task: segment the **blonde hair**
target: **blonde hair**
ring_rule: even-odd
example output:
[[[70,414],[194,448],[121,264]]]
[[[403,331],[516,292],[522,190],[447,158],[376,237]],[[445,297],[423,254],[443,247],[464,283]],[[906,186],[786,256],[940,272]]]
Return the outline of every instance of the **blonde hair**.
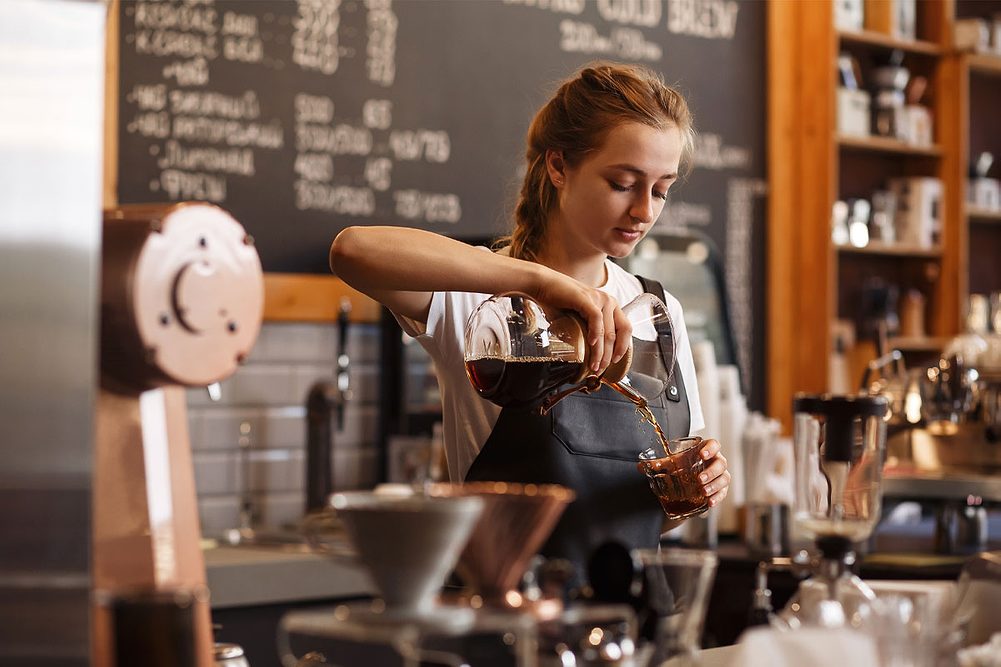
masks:
[[[510,256],[535,261],[541,245],[547,219],[557,200],[557,193],[548,176],[546,162],[546,151],[561,151],[565,165],[574,166],[589,153],[600,149],[609,131],[622,123],[635,122],[659,129],[678,128],[682,135],[684,163],[690,158],[694,142],[694,128],[687,103],[680,93],[666,84],[658,74],[643,66],[608,63],[595,63],[583,69],[562,84],[551,99],[537,112],[528,130],[526,155],[527,169],[514,213],[514,228],[511,236],[501,239],[495,246],[510,246]]]

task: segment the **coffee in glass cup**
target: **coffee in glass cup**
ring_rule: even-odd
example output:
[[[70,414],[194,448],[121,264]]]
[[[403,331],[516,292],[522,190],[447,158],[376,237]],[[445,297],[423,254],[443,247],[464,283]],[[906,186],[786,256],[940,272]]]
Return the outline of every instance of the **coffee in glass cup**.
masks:
[[[643,451],[640,455],[638,465],[639,470],[646,475],[651,489],[660,503],[668,519],[682,519],[702,513],[709,509],[709,499],[699,478],[705,467],[705,461],[702,457],[701,452],[703,441],[701,437],[694,436],[666,441],[667,455],[663,456],[652,448]]]

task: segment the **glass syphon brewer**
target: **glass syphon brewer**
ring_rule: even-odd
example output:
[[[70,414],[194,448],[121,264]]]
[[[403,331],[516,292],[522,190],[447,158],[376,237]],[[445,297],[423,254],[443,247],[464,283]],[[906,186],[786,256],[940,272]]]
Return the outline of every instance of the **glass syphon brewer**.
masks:
[[[819,553],[813,564],[813,576],[801,583],[798,592],[776,619],[779,625],[794,628],[805,626],[859,626],[869,613],[874,592],[850,570],[855,560],[854,544],[869,538],[880,516],[882,469],[885,457],[887,400],[880,396],[799,395],[794,398],[795,491],[792,518],[795,527],[801,535],[814,540]]]
[[[465,365],[470,381],[481,396],[501,406],[524,407],[539,406],[544,415],[564,397],[577,391],[594,392],[604,383],[621,392],[640,406],[645,406],[645,400],[632,388],[626,375],[632,363],[633,349],[598,375],[591,370],[591,350],[587,343],[586,324],[576,313],[567,311],[548,313],[534,299],[519,293],[505,293],[488,298],[470,315],[465,328]],[[648,339],[656,339],[656,330],[673,329],[670,315],[662,300],[645,292],[621,309],[632,323],[634,335],[649,331]],[[674,367],[674,351],[672,347],[669,369]],[[554,391],[566,383],[572,386],[558,391]]]

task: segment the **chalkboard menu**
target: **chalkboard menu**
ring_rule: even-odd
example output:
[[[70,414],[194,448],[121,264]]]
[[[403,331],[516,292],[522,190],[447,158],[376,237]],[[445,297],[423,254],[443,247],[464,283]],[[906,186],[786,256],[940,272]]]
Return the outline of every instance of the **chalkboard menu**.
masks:
[[[764,171],[764,3],[727,0],[169,0],[157,2],[121,0],[120,11],[119,199],[122,203],[197,199],[215,202],[232,212],[255,238],[266,271],[327,273],[327,247],[338,230],[354,224],[393,224],[420,227],[464,239],[490,237],[506,233],[523,169],[524,136],[531,116],[563,79],[584,63],[600,59],[643,63],[660,72],[688,96],[699,133],[693,173],[677,186],[658,227],[697,226],[717,242],[724,257],[738,349],[756,347],[752,312],[761,305]],[[747,375],[751,356],[741,363]]]

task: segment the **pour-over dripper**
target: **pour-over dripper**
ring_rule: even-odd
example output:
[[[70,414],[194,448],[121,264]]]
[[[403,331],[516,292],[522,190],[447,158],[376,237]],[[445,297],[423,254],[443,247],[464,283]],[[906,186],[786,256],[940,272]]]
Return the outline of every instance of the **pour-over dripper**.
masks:
[[[329,503],[345,526],[351,543],[357,553],[356,560],[367,569],[385,604],[387,617],[410,617],[417,619],[436,614],[436,594],[454,565],[483,509],[484,501],[476,496],[432,497],[421,495],[399,496],[363,491],[335,493]],[[310,540],[314,548],[338,558],[344,558],[316,541]]]
[[[587,345],[586,324],[576,313],[568,311],[547,312],[531,298],[519,293],[507,293],[488,298],[470,316],[465,327],[465,361],[468,378],[481,396],[501,406],[539,406],[545,414],[562,398],[578,391],[590,392],[598,389],[601,383],[622,385],[622,391],[639,405],[644,399],[629,387],[627,376],[632,360],[632,345],[620,360],[612,364],[599,375],[592,371],[591,347]],[[672,319],[662,300],[645,292],[621,309],[632,324],[634,334],[649,340],[663,338],[669,359],[665,359],[667,369],[674,369],[675,354]],[[567,384],[571,386],[554,394],[555,389]]]
[[[529,561],[537,552],[551,532],[566,507],[575,497],[573,490],[554,484],[524,484],[501,482],[475,482],[458,485],[442,484],[430,485],[428,493],[436,497],[476,496],[484,501],[484,510],[459,559],[457,570],[486,605],[497,608],[517,608],[526,605],[517,591],[517,586],[528,567]]]
[[[642,594],[644,612],[654,623],[654,641],[651,647],[653,655],[641,664],[686,666],[699,664],[698,654],[700,650],[702,633],[719,558],[714,551],[683,548],[637,549],[633,555],[643,567]]]

